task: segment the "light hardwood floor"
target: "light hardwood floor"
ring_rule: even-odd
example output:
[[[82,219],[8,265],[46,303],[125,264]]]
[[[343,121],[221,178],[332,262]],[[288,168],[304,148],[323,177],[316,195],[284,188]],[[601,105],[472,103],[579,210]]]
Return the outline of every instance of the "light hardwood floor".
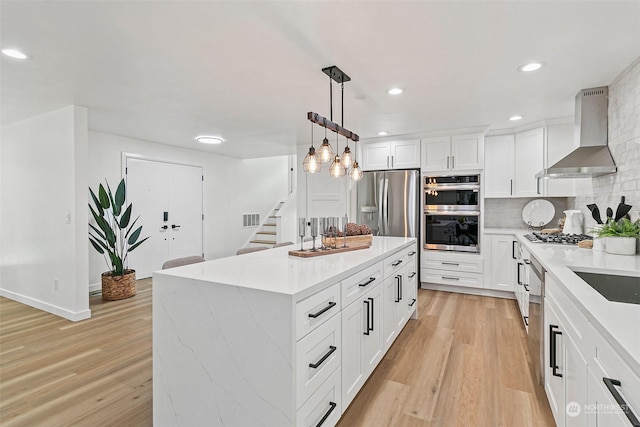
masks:
[[[441,292],[420,290],[419,304],[420,320],[410,321],[342,418],[339,427],[428,426],[554,426],[543,389],[533,384],[527,365],[526,334],[520,322],[516,301]],[[99,297],[91,297],[92,319],[73,323],[0,297],[0,426],[150,426],[152,421],[151,285],[149,280],[138,281],[138,295],[128,300],[104,303]]]

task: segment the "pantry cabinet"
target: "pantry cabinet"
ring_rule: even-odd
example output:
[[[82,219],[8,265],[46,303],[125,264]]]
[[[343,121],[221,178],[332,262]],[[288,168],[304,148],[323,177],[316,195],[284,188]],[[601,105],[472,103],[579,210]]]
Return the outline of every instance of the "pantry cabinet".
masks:
[[[362,145],[362,155],[361,166],[363,170],[382,170],[405,169],[420,168],[420,140],[404,140],[402,141],[390,141],[366,143]]]
[[[458,135],[427,138],[422,140],[422,157],[421,166],[422,172],[442,172],[472,170],[482,169],[483,165],[483,158],[482,154],[483,144],[483,139],[482,135],[471,134],[467,135]]]

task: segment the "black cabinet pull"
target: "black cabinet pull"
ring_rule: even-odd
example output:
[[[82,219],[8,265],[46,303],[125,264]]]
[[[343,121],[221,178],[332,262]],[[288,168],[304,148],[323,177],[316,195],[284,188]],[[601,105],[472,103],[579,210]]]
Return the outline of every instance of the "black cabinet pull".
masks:
[[[391,265],[395,267],[399,265],[404,261],[402,260],[398,260],[393,263]]]
[[[515,254],[515,246],[517,242],[518,241],[512,241],[512,259],[517,259],[516,255]]]
[[[415,297],[409,305],[408,303],[409,307],[410,307],[414,305],[416,301]]]
[[[321,427],[322,425],[330,415],[333,411],[336,408],[337,404],[333,402],[329,402],[330,407],[329,409],[322,418],[316,426],[317,427]]]
[[[397,303],[400,302],[400,290],[401,286],[400,281],[401,277],[400,275],[396,275],[395,277],[396,281],[396,299],[393,301]]]
[[[529,292],[530,290],[527,285],[528,284],[523,284],[523,286],[526,292]]]
[[[399,278],[400,284],[399,290],[400,292],[400,298],[398,299],[402,300],[403,298],[403,288],[402,284],[403,280],[403,278],[400,274]]]
[[[448,265],[455,266],[459,266],[459,263],[451,262],[441,262],[442,265]]]
[[[562,377],[562,374],[557,372],[558,367],[557,364],[557,346],[556,339],[557,335],[563,335],[558,329],[557,331],[554,329],[560,328],[556,325],[549,325],[550,337],[550,366],[552,369],[552,376]]]
[[[363,302],[366,306],[366,330],[364,333],[364,335],[369,335],[370,329],[371,331],[370,322],[370,303],[368,300],[364,300]]]
[[[182,227],[179,225],[172,224],[171,227],[172,229],[176,229]]]
[[[415,277],[416,273],[417,272],[413,272],[409,275],[407,276],[410,278],[411,278]]]
[[[407,254],[410,256],[412,256],[416,254],[416,252],[414,251],[412,251]]]
[[[454,277],[442,276],[442,279],[447,280],[454,280],[458,281],[461,280],[457,277]]]
[[[640,421],[635,417],[634,413],[630,410],[628,405],[615,387],[616,386],[620,387],[621,383],[619,380],[603,377],[603,381],[610,392],[630,422],[633,427],[640,427]]]
[[[336,351],[337,347],[335,346],[329,346],[330,350],[319,360],[315,363],[310,363],[308,367],[313,368],[315,369],[319,367],[332,353]]]
[[[168,224],[167,226],[166,224],[162,226],[161,229],[166,230],[168,229]]]
[[[529,326],[529,317],[527,316],[523,316],[523,320],[524,320],[526,326]]]
[[[370,277],[368,281],[359,284],[360,287],[365,287],[375,281],[377,279],[374,277]]]
[[[329,310],[333,307],[336,306],[336,302],[329,302],[328,306],[322,309],[316,313],[310,313],[309,312],[308,317],[312,318],[316,318],[318,317]]]
[[[521,283],[520,271],[521,271],[520,267],[524,265],[520,262],[518,262],[517,265],[517,282],[519,285],[523,285],[522,281]]]
[[[375,318],[374,317],[374,307],[375,309],[374,299],[370,297],[368,299],[370,302],[371,311],[370,309],[371,316],[370,331],[374,331]]]

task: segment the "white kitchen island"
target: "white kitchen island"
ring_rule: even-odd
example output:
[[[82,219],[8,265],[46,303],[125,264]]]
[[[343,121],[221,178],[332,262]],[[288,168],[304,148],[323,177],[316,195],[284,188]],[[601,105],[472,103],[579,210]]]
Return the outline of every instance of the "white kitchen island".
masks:
[[[417,281],[417,251],[415,238],[375,237],[371,248],[313,258],[299,258],[288,255],[289,246],[185,266],[153,273],[153,417],[155,426],[283,426],[334,425],[411,316],[416,317]]]

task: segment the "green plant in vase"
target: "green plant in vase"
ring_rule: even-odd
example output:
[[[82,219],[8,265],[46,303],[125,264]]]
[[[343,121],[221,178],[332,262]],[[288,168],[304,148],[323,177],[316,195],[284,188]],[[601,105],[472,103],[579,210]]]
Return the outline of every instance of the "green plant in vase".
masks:
[[[636,252],[636,243],[640,236],[640,219],[634,221],[624,218],[618,221],[610,219],[603,225],[602,229],[598,230],[598,236],[607,240],[605,244],[607,253],[625,255],[634,255]]]
[[[139,217],[131,222],[132,210],[132,202],[125,207],[126,193],[125,179],[121,179],[114,196],[107,181],[106,188],[101,183],[98,188],[97,196],[91,188],[89,189],[93,203],[88,205],[97,226],[90,224],[89,240],[96,251],[103,256],[110,270],[102,274],[102,297],[106,300],[115,300],[127,298],[135,295],[135,270],[127,269],[127,258],[130,253],[146,241],[149,237],[140,240],[142,226],[135,227]]]

